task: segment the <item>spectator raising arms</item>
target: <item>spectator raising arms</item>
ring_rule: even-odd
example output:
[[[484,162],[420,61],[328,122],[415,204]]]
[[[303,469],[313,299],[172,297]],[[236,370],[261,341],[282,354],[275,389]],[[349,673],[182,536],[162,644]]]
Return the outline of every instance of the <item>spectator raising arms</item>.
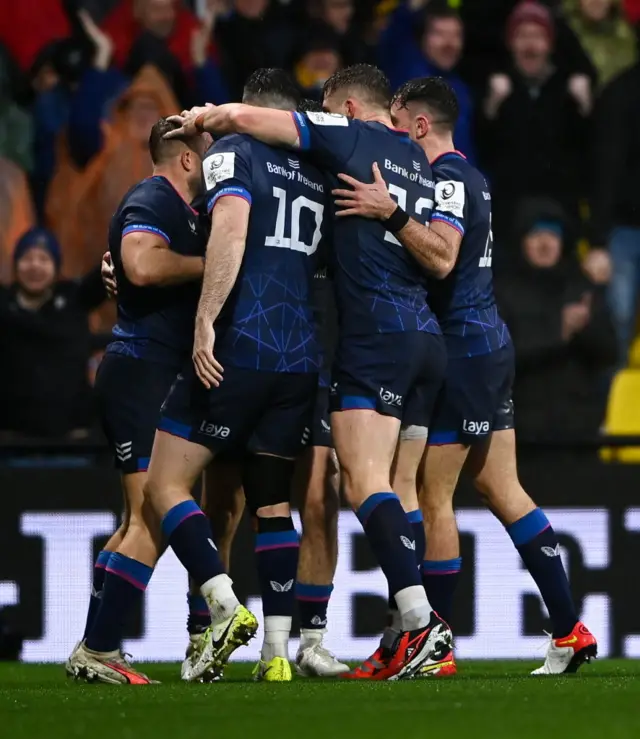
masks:
[[[511,332],[516,352],[516,378],[514,388],[514,401],[516,409],[516,428],[521,439],[536,440],[559,438],[577,440],[595,439],[603,419],[606,402],[604,374],[616,361],[616,346],[610,315],[606,306],[605,291],[608,269],[597,256],[582,272],[571,254],[573,248],[561,207],[552,201],[539,200],[523,204],[516,222],[516,237],[521,259],[512,272],[497,281],[499,306]]]
[[[61,256],[59,246],[53,235],[43,229],[33,229],[25,234],[16,247],[14,258],[16,282],[9,288],[0,288],[0,344],[3,361],[0,367],[0,431],[36,437],[61,437],[85,433],[92,423],[92,398],[88,380],[88,363],[92,350],[96,349],[89,331],[87,314],[105,299],[99,268],[79,282],[63,282],[58,279]]]
[[[569,24],[581,43],[583,48],[595,69],[599,86],[603,86],[621,72],[633,65],[636,59],[636,38],[632,28],[623,16],[620,0],[565,0],[565,7]]]
[[[606,87],[597,101],[594,116],[594,137],[592,217],[592,244],[609,248],[613,264],[613,275],[609,296],[619,342],[619,360],[626,365],[628,351],[635,331],[640,280],[640,150],[640,61],[635,66],[623,73]]]
[[[554,24],[549,9],[534,0],[526,0],[515,7],[508,21],[507,34],[513,64],[503,72],[491,76],[482,110],[479,138],[481,145],[481,162],[491,181],[494,207],[494,233],[499,241],[509,232],[511,215],[516,201],[525,196],[547,195],[561,202],[571,217],[577,217],[579,200],[585,192],[586,171],[585,162],[588,143],[588,118],[591,106],[590,80],[585,74],[568,76],[551,64],[554,39]]]
[[[422,9],[427,5],[426,0],[410,0],[401,4],[392,15],[388,25],[381,38],[379,50],[379,63],[389,78],[393,89],[397,89],[402,84],[412,78],[431,76],[441,76],[452,86],[458,99],[460,113],[454,135],[455,147],[464,153],[471,161],[475,161],[475,151],[472,133],[473,109],[470,91],[456,70],[462,56],[464,40],[464,29],[460,18],[456,11],[444,5],[428,6],[426,15]]]

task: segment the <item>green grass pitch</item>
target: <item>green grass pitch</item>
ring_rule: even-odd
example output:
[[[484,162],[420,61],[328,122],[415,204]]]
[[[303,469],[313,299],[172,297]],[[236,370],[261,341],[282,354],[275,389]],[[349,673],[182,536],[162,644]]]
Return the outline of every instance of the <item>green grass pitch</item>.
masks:
[[[224,683],[210,685],[182,684],[177,665],[146,665],[148,675],[163,681],[163,685],[142,687],[75,684],[65,678],[62,666],[0,663],[0,736],[7,739],[45,739],[85,737],[92,739],[181,739],[232,738],[359,739],[369,737],[391,739],[435,738],[504,739],[623,739],[640,738],[640,661],[604,660],[585,666],[578,675],[561,678],[530,678],[527,672],[535,665],[521,662],[473,662],[461,664],[457,678],[396,683],[359,683],[297,679],[291,684],[251,684],[251,665],[231,664]]]

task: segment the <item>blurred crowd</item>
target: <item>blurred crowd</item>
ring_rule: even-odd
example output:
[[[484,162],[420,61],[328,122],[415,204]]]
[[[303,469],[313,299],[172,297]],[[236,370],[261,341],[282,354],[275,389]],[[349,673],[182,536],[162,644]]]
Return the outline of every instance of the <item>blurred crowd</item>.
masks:
[[[461,105],[455,146],[484,172],[493,191],[496,291],[516,344],[518,377],[515,392],[518,431],[523,438],[594,438],[603,421],[611,375],[633,358],[640,270],[640,68],[638,57],[639,0],[173,0],[0,0],[0,434],[29,437],[79,437],[93,427],[89,357],[105,344],[114,309],[105,300],[97,267],[105,249],[108,221],[125,191],[152,170],[146,146],[149,130],[157,118],[195,104],[239,100],[245,78],[257,67],[277,66],[289,68],[306,96],[319,99],[324,81],[342,65],[369,61],[382,67],[395,87],[414,76],[442,75],[454,86]]]

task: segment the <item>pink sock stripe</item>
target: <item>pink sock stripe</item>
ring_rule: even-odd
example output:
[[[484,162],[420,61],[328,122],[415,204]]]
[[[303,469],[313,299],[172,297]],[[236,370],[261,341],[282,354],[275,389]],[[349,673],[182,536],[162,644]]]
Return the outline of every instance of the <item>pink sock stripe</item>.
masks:
[[[101,569],[107,569],[107,565],[105,564],[100,563],[96,562],[94,565],[94,568]]]
[[[187,513],[184,517],[179,520],[174,529],[174,530],[180,526],[185,521],[190,518],[197,515],[205,515],[203,511],[201,510],[195,510]]]
[[[255,553],[266,551],[289,548],[299,548],[299,542],[289,542],[291,543],[278,544],[259,546],[254,549]]]
[[[128,582],[132,585],[140,590],[145,591],[147,586],[143,583],[137,580],[127,573],[125,573],[107,566],[105,569],[107,573],[115,575]]]

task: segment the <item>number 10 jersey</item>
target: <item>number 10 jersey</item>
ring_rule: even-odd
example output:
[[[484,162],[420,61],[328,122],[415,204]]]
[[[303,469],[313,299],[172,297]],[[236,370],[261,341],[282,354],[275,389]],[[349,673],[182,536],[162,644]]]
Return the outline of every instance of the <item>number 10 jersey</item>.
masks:
[[[314,166],[300,159],[298,154],[270,147],[246,135],[231,135],[218,140],[208,152],[203,165],[209,213],[213,211],[216,202],[223,197],[241,197],[251,204],[251,209],[245,251],[237,281],[216,323],[216,355],[222,364],[257,370],[294,373],[319,372],[320,362],[311,298],[313,276],[317,266],[319,249],[328,232],[330,215],[326,210],[328,188],[323,176]]]

